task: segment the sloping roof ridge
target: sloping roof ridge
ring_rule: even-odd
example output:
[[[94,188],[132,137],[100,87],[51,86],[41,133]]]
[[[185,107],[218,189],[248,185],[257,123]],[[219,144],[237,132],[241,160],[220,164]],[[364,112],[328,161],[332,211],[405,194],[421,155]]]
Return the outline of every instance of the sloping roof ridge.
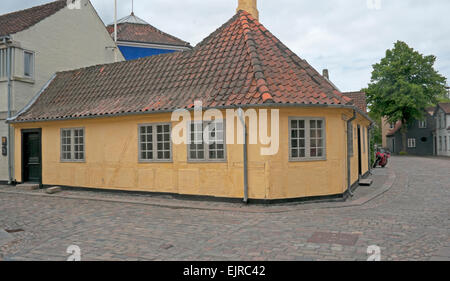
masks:
[[[261,95],[261,97],[264,103],[273,102],[273,98],[270,92],[266,78],[264,73],[263,66],[258,54],[255,41],[253,37],[252,32],[249,25],[249,20],[253,22],[256,21],[248,12],[242,10],[238,12],[239,17],[239,21],[244,34],[245,44],[247,48],[248,55],[250,56],[250,63],[253,69],[254,75],[256,82],[258,91]]]
[[[186,46],[190,46],[190,43],[183,40],[177,37],[167,33],[150,24],[147,24],[156,31],[163,35],[164,35],[173,39],[178,40],[185,43]]]
[[[135,15],[133,11],[131,14],[122,18],[118,20],[117,19],[117,24],[128,23],[139,24],[146,25],[149,23]],[[136,21],[129,21],[130,19],[134,19]]]
[[[50,12],[41,18],[37,18],[36,21],[32,21],[31,23],[27,24],[22,28],[9,32],[0,32],[2,36],[6,35],[10,35],[18,33],[28,29],[32,27],[51,16],[58,12],[65,7],[66,7],[66,0],[55,0],[50,2],[39,5],[24,9],[0,15],[0,18],[4,18],[12,16],[18,16],[25,13],[30,12],[34,12],[39,11],[42,9],[60,5],[59,7],[56,7],[56,9]]]
[[[56,4],[58,2],[65,2],[65,0],[54,0],[40,5],[34,6],[27,8],[15,11],[10,12],[5,14],[0,14],[0,17],[7,16],[9,16],[15,14],[21,13],[26,11],[35,9],[42,8],[46,6],[51,6],[49,5]]]
[[[197,49],[203,46],[204,45],[213,38],[224,29],[229,25],[237,20],[239,16],[237,12],[236,14],[221,26],[214,31],[195,46],[194,49]]]
[[[191,50],[190,50],[183,52],[179,52],[165,53],[148,57],[144,57],[132,60],[114,62],[112,63],[106,63],[87,66],[75,69],[65,70],[56,72],[56,75],[63,74],[72,73],[76,73],[82,71],[87,71],[93,69],[100,69],[104,67],[107,67],[119,65],[132,64],[136,63],[139,61],[148,61],[160,59],[163,57],[185,55],[191,52]]]
[[[345,101],[344,105],[345,104],[349,104],[352,100],[344,95],[343,95],[331,81],[321,76],[306,60],[302,59],[285,45],[279,40],[268,30],[261,24],[257,21],[257,26],[264,36],[273,42],[277,46],[279,50],[283,53],[296,65],[301,68],[305,70],[307,74],[312,79],[310,80],[314,81],[320,88],[321,84],[313,75],[311,75],[309,71],[314,71],[318,76],[322,77],[326,81],[330,88],[329,93],[336,97],[339,100]]]
[[[138,23],[124,22],[122,23],[118,23],[117,26],[117,32],[119,33],[123,29],[125,25],[136,25],[147,26],[154,30],[156,32],[160,34],[168,37],[175,40],[182,42],[184,44],[181,46],[191,46],[189,42],[183,40],[173,35],[167,33],[148,23],[144,24]],[[114,25],[115,24],[111,24],[106,27],[113,27]],[[182,44],[174,44],[177,45],[177,46]],[[111,31],[114,32],[114,31],[115,30]]]
[[[447,114],[450,114],[450,102],[441,102],[440,104],[439,102],[437,108],[441,108],[447,116]]]

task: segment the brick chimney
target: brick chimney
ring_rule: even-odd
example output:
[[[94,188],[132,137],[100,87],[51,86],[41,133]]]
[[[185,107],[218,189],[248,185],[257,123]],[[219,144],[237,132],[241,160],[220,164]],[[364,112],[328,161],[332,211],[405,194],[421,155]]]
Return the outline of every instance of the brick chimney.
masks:
[[[259,13],[257,7],[257,0],[238,0],[238,6],[237,11],[242,10],[246,11],[252,15],[252,16],[258,20],[259,20]]]

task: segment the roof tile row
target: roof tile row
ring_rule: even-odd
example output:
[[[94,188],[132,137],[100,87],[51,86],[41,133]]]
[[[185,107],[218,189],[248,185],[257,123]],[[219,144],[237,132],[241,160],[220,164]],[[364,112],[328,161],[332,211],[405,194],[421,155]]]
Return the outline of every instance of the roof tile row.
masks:
[[[191,108],[195,100],[201,100],[205,108],[250,105],[261,105],[266,103],[293,104],[350,105],[353,101],[337,90],[305,61],[301,59],[284,45],[247,12],[241,10],[235,16],[205,39],[190,51],[160,55],[131,61],[95,66],[72,71],[58,73],[55,78],[31,107],[17,117],[16,121],[58,120],[64,118],[73,118],[131,113],[166,111],[184,108]]]

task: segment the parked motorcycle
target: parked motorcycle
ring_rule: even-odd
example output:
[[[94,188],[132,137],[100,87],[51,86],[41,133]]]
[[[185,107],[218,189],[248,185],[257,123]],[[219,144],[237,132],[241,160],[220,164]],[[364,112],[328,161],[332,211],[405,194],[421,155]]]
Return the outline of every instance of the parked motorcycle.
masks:
[[[390,152],[385,150],[381,148],[378,148],[376,154],[376,159],[374,163],[373,168],[377,168],[379,166],[383,168],[385,168],[388,163],[388,160],[391,156]]]

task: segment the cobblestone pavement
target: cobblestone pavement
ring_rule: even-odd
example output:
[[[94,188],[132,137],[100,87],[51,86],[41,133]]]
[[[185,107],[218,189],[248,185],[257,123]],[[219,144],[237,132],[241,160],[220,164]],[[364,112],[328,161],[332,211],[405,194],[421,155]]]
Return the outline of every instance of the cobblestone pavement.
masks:
[[[11,233],[2,232],[0,239],[0,260],[66,260],[69,255],[65,252],[70,245],[80,246],[82,260],[294,260],[368,260],[367,247],[374,244],[381,247],[381,260],[450,260],[450,161],[446,159],[406,157],[393,157],[389,169],[376,169],[376,181],[389,172],[395,172],[397,178],[389,191],[361,206],[338,208],[315,208],[310,203],[309,208],[299,209],[295,206],[283,206],[288,212],[257,212],[181,209],[126,203],[45,197],[0,192],[0,229]],[[310,241],[311,236],[317,232],[340,234],[351,234],[357,241],[344,240],[332,242],[328,241]],[[204,203],[210,206],[216,204],[221,206],[226,203]]]

